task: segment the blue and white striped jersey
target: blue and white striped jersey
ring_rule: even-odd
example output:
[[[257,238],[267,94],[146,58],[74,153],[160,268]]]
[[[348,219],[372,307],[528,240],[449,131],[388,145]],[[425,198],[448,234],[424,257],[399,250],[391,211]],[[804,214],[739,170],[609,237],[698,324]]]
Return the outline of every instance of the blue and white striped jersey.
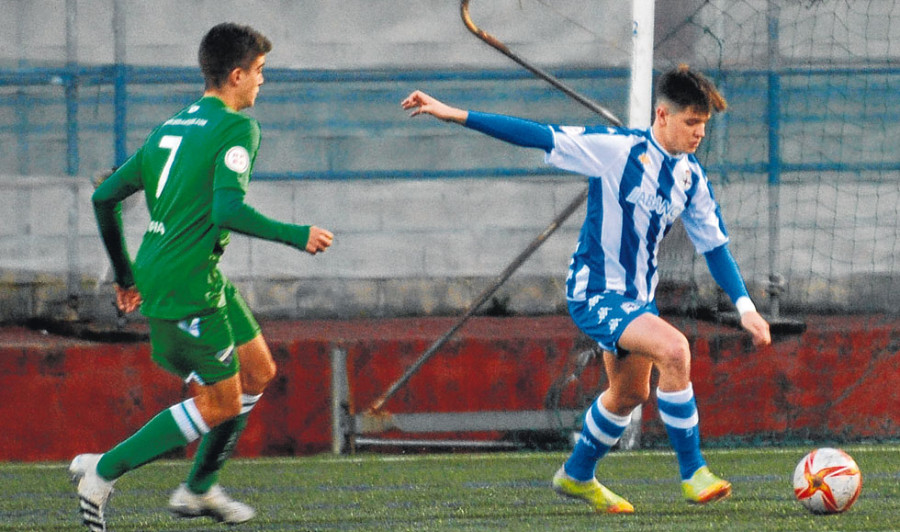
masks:
[[[569,300],[585,300],[585,294],[611,290],[642,302],[653,302],[659,277],[657,260],[660,241],[679,216],[697,252],[703,254],[727,243],[728,237],[720,211],[705,173],[696,158],[690,154],[672,156],[666,153],[648,131],[593,127],[552,126],[553,147],[544,158],[548,164],[590,177],[586,216],[568,272],[566,292]]]

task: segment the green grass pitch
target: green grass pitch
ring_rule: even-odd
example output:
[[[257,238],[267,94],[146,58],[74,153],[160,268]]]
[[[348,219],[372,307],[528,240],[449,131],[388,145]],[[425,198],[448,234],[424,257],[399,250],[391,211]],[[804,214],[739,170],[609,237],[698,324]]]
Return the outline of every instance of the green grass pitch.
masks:
[[[583,503],[559,497],[549,488],[549,479],[566,456],[558,452],[524,452],[516,453],[323,456],[292,458],[237,459],[230,462],[222,475],[222,483],[234,496],[258,508],[258,518],[244,525],[226,527],[206,518],[182,520],[169,515],[165,508],[168,495],[188,471],[188,461],[160,461],[125,476],[118,482],[107,513],[110,531],[214,530],[243,531],[442,531],[685,530],[746,531],[900,530],[900,445],[873,444],[843,447],[856,459],[863,473],[863,493],[853,508],[844,514],[818,517],[808,513],[793,499],[790,477],[795,466],[808,448],[765,448],[711,449],[704,452],[711,468],[734,483],[733,498],[700,507],[682,502],[672,453],[659,451],[614,452],[601,462],[598,474],[602,482],[631,501],[637,510],[634,515],[596,515]],[[74,492],[63,463],[4,463],[0,465],[0,530],[55,531],[84,530],[78,522]]]

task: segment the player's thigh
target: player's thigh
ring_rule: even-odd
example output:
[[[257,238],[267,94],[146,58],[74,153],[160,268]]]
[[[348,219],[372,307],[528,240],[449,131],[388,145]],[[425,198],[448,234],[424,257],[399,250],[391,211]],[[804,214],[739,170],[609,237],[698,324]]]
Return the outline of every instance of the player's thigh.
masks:
[[[268,383],[276,376],[276,365],[264,337],[260,334],[250,341],[237,347],[241,368],[240,375],[243,388],[246,393],[253,395],[257,395],[263,392]]]
[[[646,314],[658,315],[658,311],[654,302],[640,302],[616,292],[602,292],[598,293],[589,293],[587,299],[567,302],[570,315],[579,329],[593,339],[604,350],[612,353],[621,358],[628,356],[629,350],[621,345],[620,338],[629,327],[631,323]]]
[[[239,346],[247,343],[260,335],[261,329],[251,310],[238,290],[227,278],[224,285],[225,310],[227,314],[228,320],[233,333],[235,344]]]
[[[689,346],[686,338],[680,331],[660,317],[646,312],[628,324],[619,338],[619,346],[628,352],[641,354],[658,365],[668,365],[689,362]]]
[[[274,378],[276,367],[270,350],[263,336],[259,325],[245,301],[237,289],[230,281],[226,281],[224,292],[228,318],[234,334],[240,366],[241,381],[244,392],[255,395],[263,392],[266,385]]]

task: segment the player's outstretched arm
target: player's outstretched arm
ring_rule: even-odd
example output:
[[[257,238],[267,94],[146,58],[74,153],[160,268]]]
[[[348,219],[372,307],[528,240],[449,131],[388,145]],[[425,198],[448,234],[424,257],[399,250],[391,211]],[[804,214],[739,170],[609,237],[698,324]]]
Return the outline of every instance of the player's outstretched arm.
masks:
[[[525,119],[505,115],[463,110],[449,106],[421,91],[414,91],[400,104],[404,109],[413,111],[409,115],[413,117],[422,114],[430,114],[442,120],[458,123],[466,127],[506,142],[522,147],[539,148],[549,152],[553,149],[554,143],[552,130],[549,126]]]

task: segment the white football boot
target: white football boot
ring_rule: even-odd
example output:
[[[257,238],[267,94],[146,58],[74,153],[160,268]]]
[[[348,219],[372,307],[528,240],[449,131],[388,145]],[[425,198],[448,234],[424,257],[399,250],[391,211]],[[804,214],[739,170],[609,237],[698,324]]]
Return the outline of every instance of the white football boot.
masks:
[[[81,454],[74,458],[68,468],[76,487],[79,498],[79,508],[83,523],[92,532],[106,532],[106,526],[104,511],[113,489],[114,481],[108,481],[100,477],[97,473],[97,465],[102,455],[98,454]]]
[[[195,494],[188,490],[186,484],[181,484],[171,496],[169,502],[169,510],[177,516],[189,518],[207,516],[228,524],[236,524],[245,522],[253,518],[256,513],[253,508],[243,503],[231,499],[218,484],[211,487],[209,491],[204,494]]]

